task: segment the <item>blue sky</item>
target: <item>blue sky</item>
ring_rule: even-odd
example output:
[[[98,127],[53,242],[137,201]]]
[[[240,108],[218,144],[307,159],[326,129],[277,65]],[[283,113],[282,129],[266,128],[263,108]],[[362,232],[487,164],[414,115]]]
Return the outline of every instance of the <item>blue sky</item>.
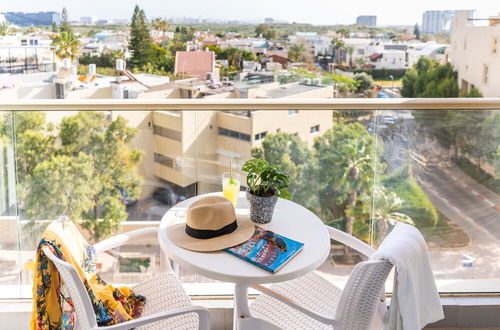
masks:
[[[67,7],[70,18],[78,20],[80,16],[96,16],[100,18],[130,18],[133,8],[136,3],[143,7],[148,17],[185,17],[261,21],[266,17],[272,17],[276,19],[317,24],[352,24],[355,20],[356,16],[361,15],[373,14],[378,16],[378,24],[383,25],[411,25],[421,21],[422,13],[426,10],[455,9],[477,9],[476,16],[484,18],[491,15],[496,15],[500,10],[500,6],[496,0],[479,0],[475,1],[453,0],[401,0],[397,1],[391,0],[382,1],[366,0],[349,1],[327,0],[253,0],[249,1],[233,0],[190,0],[186,1],[160,0],[47,0],[25,0],[17,1],[1,0],[0,5],[0,11],[60,11],[63,6]]]

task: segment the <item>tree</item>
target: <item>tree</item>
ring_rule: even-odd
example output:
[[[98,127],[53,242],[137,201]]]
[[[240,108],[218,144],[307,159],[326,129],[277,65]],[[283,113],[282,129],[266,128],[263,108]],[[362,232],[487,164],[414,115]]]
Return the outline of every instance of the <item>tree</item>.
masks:
[[[349,57],[349,70],[352,71],[353,65],[353,59],[354,47],[350,46],[345,47],[345,49]]]
[[[0,24],[0,36],[6,36],[8,34],[9,30],[9,28],[6,22],[5,21]]]
[[[343,40],[338,38],[336,38],[332,40],[331,43],[335,52],[336,63],[341,66],[342,64],[342,51],[346,50],[345,49],[345,44]]]
[[[270,40],[277,39],[278,35],[278,34],[273,28],[272,30],[268,24],[260,24],[256,27],[255,32],[257,37],[262,37],[268,40]]]
[[[140,67],[148,63],[148,56],[150,52],[152,43],[146,17],[144,12],[137,4],[134,9],[134,12],[132,17],[131,26],[129,49],[132,53],[132,57],[130,61],[132,65],[136,67]]]
[[[415,23],[414,30],[413,29],[413,34],[416,39],[420,39],[420,30],[418,24],[419,23]]]
[[[373,78],[365,72],[361,72],[354,75],[353,78],[356,84],[358,93],[368,94],[372,91],[374,84]]]
[[[317,194],[311,193],[317,190],[317,177],[311,150],[308,148],[307,143],[301,140],[298,136],[288,133],[281,132],[279,133],[266,135],[262,143],[262,147],[252,149],[252,156],[256,158],[263,158],[271,164],[276,165],[279,169],[288,175],[290,180],[289,190],[292,200],[310,209],[318,210],[318,203]]]
[[[61,19],[60,30],[61,32],[65,32],[72,35],[73,31],[69,22],[67,10],[65,7],[63,7],[61,15]]]
[[[349,29],[348,29],[344,27],[337,29],[336,33],[340,34],[341,39],[342,38],[346,38],[349,37],[350,32]]]
[[[24,204],[25,215],[31,220],[40,220],[55,219],[61,216],[66,216],[73,220],[79,220],[83,218],[85,212],[92,208],[93,204],[93,200],[94,190],[99,184],[94,175],[91,157],[80,152],[76,157],[64,155],[54,155],[49,159],[38,164],[34,169],[32,173],[23,184],[24,189],[28,193],[24,196],[25,206]]]
[[[314,146],[315,154],[317,158],[319,171],[318,178],[319,183],[320,203],[324,219],[328,222],[342,220],[344,224],[345,232],[352,235],[354,219],[352,211],[358,203],[358,198],[362,193],[369,192],[373,184],[374,170],[374,160],[375,137],[370,136],[366,129],[359,122],[349,124],[338,124],[329,130],[315,141]]]
[[[133,199],[139,198],[141,179],[136,173],[137,167],[142,158],[142,152],[129,146],[137,131],[133,128],[127,126],[126,120],[120,116],[110,122],[102,112],[83,112],[62,119],[56,136],[51,124],[46,124],[44,113],[15,113],[16,142],[20,196],[21,213],[32,220],[41,219],[53,219],[63,215],[75,220],[83,220],[82,226],[89,230],[93,240],[98,240],[116,229],[120,222],[127,218],[125,206],[121,201],[123,195]],[[2,126],[2,133],[7,129]]]
[[[55,53],[58,57],[63,59],[65,58],[69,58],[72,60],[76,59],[80,52],[80,41],[73,33],[65,31],[61,31],[59,35],[54,36],[52,39],[52,45],[56,47]]]
[[[53,33],[57,33],[59,32],[59,28],[55,22],[53,22],[52,25],[51,30]]]
[[[155,30],[160,31],[164,33],[169,30],[170,24],[165,20],[161,18],[156,18],[152,20],[151,27]]]
[[[403,84],[402,92],[402,96],[407,97],[418,97],[422,98],[439,97],[458,97],[459,93],[457,79],[457,75],[450,63],[444,65],[440,64],[436,61],[425,57],[421,57],[412,69],[408,70],[402,80]]]
[[[360,203],[350,211],[355,218],[360,222],[371,225],[372,223],[375,227],[374,238],[375,243],[379,243],[386,237],[389,228],[400,222],[415,225],[411,217],[404,213],[404,201],[394,192],[387,192],[383,186],[377,185],[373,190],[372,194],[363,193],[360,197]]]
[[[296,62],[303,61],[304,59],[305,52],[305,48],[303,44],[301,43],[295,43],[291,45],[290,46],[288,50],[288,57],[292,62]]]
[[[94,166],[94,174],[100,183],[100,187],[95,188],[93,197],[94,208],[86,214],[84,226],[92,231],[96,240],[108,233],[110,229],[116,228],[120,221],[126,220],[127,214],[124,206],[121,202],[121,191],[132,199],[137,198],[139,194],[141,181],[135,172],[136,167],[142,159],[142,153],[138,150],[127,146],[136,134],[136,129],[126,126],[126,120],[121,116],[107,125],[104,113],[92,112],[81,112],[74,116],[64,118],[61,125],[59,134],[63,152],[74,157],[79,151],[91,156]]]

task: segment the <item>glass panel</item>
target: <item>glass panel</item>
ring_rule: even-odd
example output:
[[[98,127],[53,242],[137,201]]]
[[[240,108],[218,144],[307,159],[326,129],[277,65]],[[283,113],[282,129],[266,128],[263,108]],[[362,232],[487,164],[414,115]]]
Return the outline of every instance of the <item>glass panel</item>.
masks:
[[[373,229],[373,242],[376,247],[397,221],[412,223],[421,231],[428,243],[432,266],[441,292],[491,292],[500,290],[500,241],[500,176],[500,111],[419,110],[415,111],[379,111],[378,116],[370,117],[368,127],[375,127],[374,133],[378,136],[378,145],[383,155],[383,162],[376,166],[387,170],[379,172],[374,192]]]
[[[292,116],[284,111],[195,111],[29,112],[3,113],[0,155],[0,206],[2,213],[0,247],[5,258],[0,260],[1,297],[29,297],[31,293],[31,270],[35,247],[41,232],[49,222],[63,215],[84,221],[87,227],[83,231],[90,241],[96,241],[108,235],[156,224],[174,204],[196,195],[221,190],[220,174],[228,171],[229,161],[240,174],[242,163],[253,157],[262,157],[289,174],[291,199],[314,212],[328,225],[349,232],[376,248],[397,221],[413,223],[422,231],[429,244],[431,259],[440,290],[444,292],[499,291],[500,255],[499,201],[500,185],[500,111],[354,111],[299,111]],[[108,281],[119,283],[142,281],[158,269],[159,246],[155,238],[119,248],[118,254],[105,254],[98,256],[100,270]],[[361,256],[333,241],[330,257],[320,269],[334,280],[344,281]],[[183,283],[215,282],[182,269],[178,272]],[[19,214],[16,201],[16,174]],[[177,132],[175,136],[164,136],[169,132]],[[16,127],[14,140],[12,128],[14,122]],[[71,190],[71,200],[64,195]],[[76,176],[71,170],[79,166]]]
[[[0,288],[0,298],[16,298],[20,296],[20,286],[21,277],[25,270],[21,262],[21,253],[25,252],[19,250],[19,225],[17,217],[16,182],[13,130],[12,114],[8,112],[0,112],[0,214]]]

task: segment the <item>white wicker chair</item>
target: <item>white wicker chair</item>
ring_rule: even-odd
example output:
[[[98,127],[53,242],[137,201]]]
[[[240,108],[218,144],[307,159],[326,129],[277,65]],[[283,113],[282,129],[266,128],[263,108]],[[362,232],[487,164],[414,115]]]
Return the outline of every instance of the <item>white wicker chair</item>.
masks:
[[[162,260],[161,269],[166,272],[150,280],[139,284],[133,287],[135,293],[143,295],[147,298],[142,317],[137,319],[106,327],[98,327],[95,314],[88,294],[75,268],[70,264],[61,260],[51,252],[50,248],[44,247],[43,250],[45,254],[56,266],[71,296],[76,311],[76,328],[81,329],[130,329],[134,328],[143,329],[201,329],[206,330],[210,329],[210,322],[209,313],[207,309],[193,305],[176,277],[171,270],[167,260]],[[97,253],[112,249],[130,241],[151,235],[157,235],[158,228],[146,228],[132,231],[109,238],[94,245]]]
[[[367,261],[361,262],[355,266],[343,291],[319,275],[315,272],[298,279],[273,285],[269,288],[259,285],[252,285],[251,287],[263,293],[250,306],[250,312],[253,317],[264,319],[283,329],[325,329],[360,330],[380,328],[384,314],[387,310],[385,299],[385,282],[393,266],[390,262],[383,260],[378,261]],[[331,239],[338,241],[360,252],[369,258],[375,251],[373,248],[361,241],[339,230],[329,227],[328,228]]]

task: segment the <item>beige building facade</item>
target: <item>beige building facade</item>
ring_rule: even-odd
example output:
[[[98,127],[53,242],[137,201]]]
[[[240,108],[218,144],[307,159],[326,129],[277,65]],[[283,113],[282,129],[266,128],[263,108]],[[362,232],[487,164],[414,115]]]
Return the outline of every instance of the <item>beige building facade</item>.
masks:
[[[500,97],[500,67],[500,15],[488,18],[486,26],[479,26],[473,23],[478,21],[470,20],[471,16],[470,11],[458,11],[454,18],[451,35],[451,42],[450,59],[455,69],[458,73],[458,78],[459,86],[462,91],[469,91],[474,87],[478,89],[485,97]]]

